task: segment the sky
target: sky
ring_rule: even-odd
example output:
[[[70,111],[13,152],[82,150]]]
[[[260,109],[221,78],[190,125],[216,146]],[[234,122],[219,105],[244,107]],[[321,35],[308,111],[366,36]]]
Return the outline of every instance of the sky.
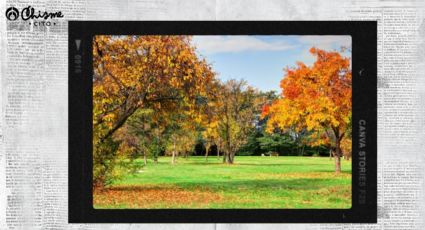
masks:
[[[224,81],[231,79],[245,79],[250,85],[263,91],[268,91],[273,90],[280,92],[279,84],[284,75],[284,68],[296,66],[296,62],[300,61],[310,65],[315,61],[314,57],[309,53],[309,49],[314,46],[321,49],[329,50],[340,50],[341,46],[347,47],[351,47],[351,36],[293,36],[283,35],[261,36],[245,36],[193,36],[193,43],[197,48],[197,52],[206,59],[208,63],[212,64],[214,71],[218,73],[218,77]],[[351,58],[351,51],[346,51],[343,55]]]

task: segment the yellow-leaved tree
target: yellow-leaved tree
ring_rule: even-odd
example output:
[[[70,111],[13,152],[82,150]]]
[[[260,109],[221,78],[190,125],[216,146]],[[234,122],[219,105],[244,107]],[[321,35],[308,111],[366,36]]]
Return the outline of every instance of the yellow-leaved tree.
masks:
[[[183,104],[186,111],[195,113],[197,109],[197,98],[205,97],[210,84],[216,76],[210,66],[205,60],[197,56],[195,49],[191,44],[191,36],[102,36],[93,37],[93,65],[94,70],[93,81],[93,152],[94,182],[95,186],[103,186],[108,183],[117,146],[112,137],[138,109],[151,109],[156,113],[164,113],[178,110]]]

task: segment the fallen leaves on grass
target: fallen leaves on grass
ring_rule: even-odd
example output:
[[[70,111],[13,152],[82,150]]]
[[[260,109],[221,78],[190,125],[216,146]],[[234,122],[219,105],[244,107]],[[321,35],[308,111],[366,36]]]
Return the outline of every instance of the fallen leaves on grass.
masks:
[[[107,207],[138,208],[167,208],[181,206],[197,208],[201,208],[206,206],[211,202],[215,202],[220,200],[223,198],[218,194],[203,188],[198,188],[187,190],[178,187],[176,186],[142,185],[140,186],[118,186],[103,190],[95,190],[93,196],[93,205],[96,207]]]
[[[344,179],[349,179],[353,176],[349,173],[342,173],[336,174],[332,172],[310,172],[306,173],[260,173],[256,175],[256,178],[261,179],[333,179],[337,178]]]
[[[326,197],[331,197],[331,195],[336,196],[338,197],[336,198],[343,198],[347,199],[351,198],[352,193],[350,192],[352,191],[351,186],[334,186],[330,187],[324,188],[316,192],[317,195],[320,195]]]

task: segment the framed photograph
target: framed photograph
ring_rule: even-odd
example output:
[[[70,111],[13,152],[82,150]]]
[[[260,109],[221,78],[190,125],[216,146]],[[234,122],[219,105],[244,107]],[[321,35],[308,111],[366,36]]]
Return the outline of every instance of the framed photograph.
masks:
[[[251,21],[247,22],[223,21],[69,21],[69,222],[74,223],[377,223],[377,23],[373,21]]]

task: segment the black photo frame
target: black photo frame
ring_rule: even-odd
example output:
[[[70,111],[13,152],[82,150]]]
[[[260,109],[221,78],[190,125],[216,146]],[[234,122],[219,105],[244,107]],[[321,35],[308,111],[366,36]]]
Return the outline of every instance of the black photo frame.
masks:
[[[76,223],[377,223],[377,21],[371,21],[69,21],[69,178],[69,223]],[[353,146],[352,165],[352,207],[348,209],[94,209],[92,203],[92,81],[93,70],[92,63],[92,40],[94,35],[183,35],[349,35],[352,39],[353,106],[352,125]]]

